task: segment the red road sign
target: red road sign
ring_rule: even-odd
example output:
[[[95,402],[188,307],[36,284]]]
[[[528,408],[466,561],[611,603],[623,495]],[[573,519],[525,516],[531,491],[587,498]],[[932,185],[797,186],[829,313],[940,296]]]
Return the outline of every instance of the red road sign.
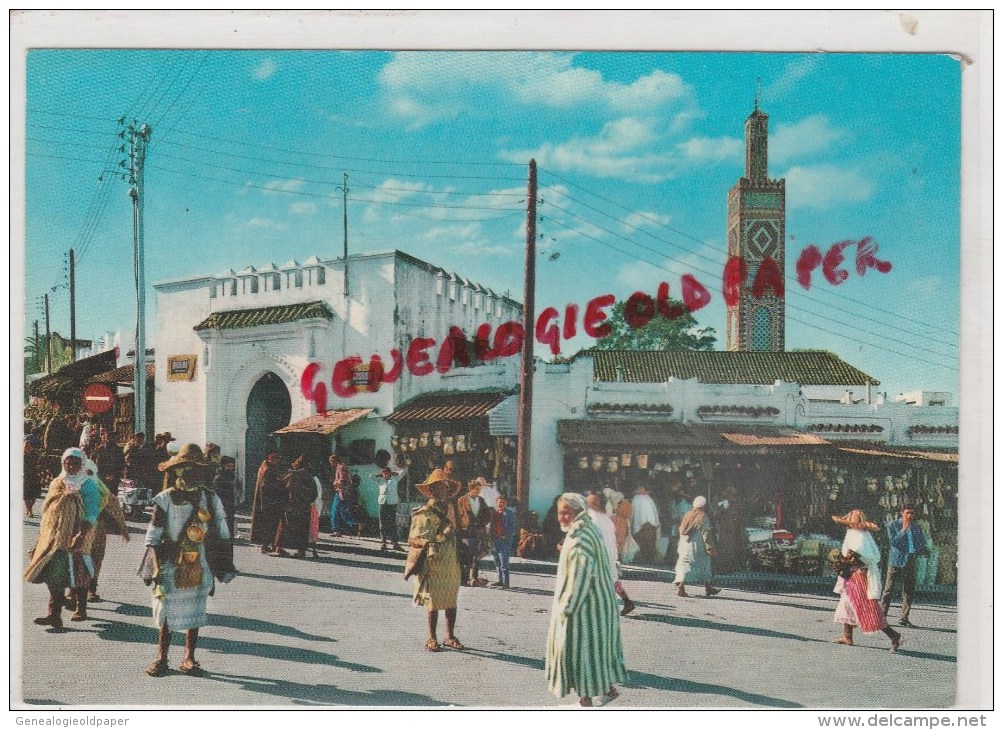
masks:
[[[88,412],[95,413],[102,413],[106,412],[112,408],[114,402],[115,396],[113,392],[107,385],[100,383],[94,383],[87,386],[83,392],[83,406]]]

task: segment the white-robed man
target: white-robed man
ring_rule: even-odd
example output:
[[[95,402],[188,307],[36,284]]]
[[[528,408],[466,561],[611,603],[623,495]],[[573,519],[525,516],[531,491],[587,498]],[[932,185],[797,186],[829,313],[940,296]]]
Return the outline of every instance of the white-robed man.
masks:
[[[608,553],[611,575],[614,581],[613,586],[616,593],[623,600],[622,617],[634,611],[636,607],[627,594],[619,578],[619,571],[618,567],[619,557],[617,546],[616,529],[612,520],[602,508],[602,498],[598,493],[592,492],[587,496],[588,512],[601,534]]]
[[[634,496],[631,502],[632,514],[631,532],[639,547],[637,561],[643,563],[649,563],[654,561],[655,557],[656,542],[660,525],[660,521],[656,504],[643,485],[636,488]]]
[[[685,591],[685,584],[703,584],[707,596],[716,595],[721,590],[711,585],[712,570],[711,559],[716,553],[716,544],[709,517],[705,510],[707,499],[698,495],[693,501],[693,508],[683,517],[679,529],[678,558],[675,570],[676,575],[677,595],[684,598],[688,595]]]

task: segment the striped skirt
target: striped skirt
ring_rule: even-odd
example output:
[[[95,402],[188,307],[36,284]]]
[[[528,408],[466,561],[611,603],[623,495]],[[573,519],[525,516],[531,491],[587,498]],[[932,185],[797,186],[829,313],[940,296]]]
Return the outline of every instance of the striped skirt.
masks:
[[[876,633],[887,627],[885,616],[879,600],[867,598],[867,570],[857,570],[852,573],[850,578],[843,580],[841,596],[835,612],[834,622],[858,626],[863,633]]]

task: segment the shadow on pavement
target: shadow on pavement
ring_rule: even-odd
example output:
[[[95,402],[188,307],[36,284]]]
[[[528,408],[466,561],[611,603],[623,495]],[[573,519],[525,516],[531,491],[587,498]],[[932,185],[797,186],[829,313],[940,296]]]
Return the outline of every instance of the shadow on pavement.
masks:
[[[799,708],[803,705],[778,698],[745,692],[725,686],[694,682],[686,680],[659,676],[643,672],[628,670],[627,679],[623,686],[630,688],[659,690],[677,692],[687,695],[720,695],[758,706],[776,708]],[[545,667],[545,661],[541,659],[468,648],[466,653],[499,661],[503,661],[543,671]],[[699,703],[687,703],[695,705]]]
[[[247,577],[308,586],[318,588],[354,592],[372,595],[397,598],[407,597],[406,593],[398,593],[368,589],[305,578],[283,575],[271,575],[247,573],[242,573],[242,577]],[[402,585],[406,585],[402,579]]]
[[[829,643],[818,639],[810,638],[795,634],[780,632],[768,629],[710,621],[699,619],[660,615],[646,615],[635,616],[635,620],[655,622],[689,628],[707,629],[726,632],[805,642],[814,642]]]
[[[364,673],[379,673],[383,671],[378,667],[341,661],[335,655],[295,646],[289,646],[225,639],[199,634],[198,650],[218,652],[230,658],[223,661],[246,661],[249,656],[272,660],[281,660],[304,664],[329,666]],[[151,656],[156,652],[157,633],[156,628],[115,621],[106,621],[98,618],[91,623],[100,639],[110,641],[149,644]],[[179,656],[184,642],[180,632],[174,632],[172,645]],[[212,631],[211,625],[202,630]],[[138,667],[136,672],[141,672],[144,667]]]
[[[362,692],[341,689],[332,685],[316,685],[255,677],[212,672],[207,674],[207,678],[237,685],[245,691],[265,694],[292,700],[296,704],[331,706],[400,707],[404,706],[445,706],[449,704],[413,693],[389,690],[377,690]]]
[[[311,641],[332,642],[337,640],[330,637],[306,633],[293,627],[259,619],[241,617],[225,614],[209,613],[209,625],[274,634]],[[152,612],[151,607],[132,604],[120,604],[114,611],[119,615],[150,617]],[[93,605],[90,609],[92,613],[92,618],[100,618],[100,613],[95,613]]]

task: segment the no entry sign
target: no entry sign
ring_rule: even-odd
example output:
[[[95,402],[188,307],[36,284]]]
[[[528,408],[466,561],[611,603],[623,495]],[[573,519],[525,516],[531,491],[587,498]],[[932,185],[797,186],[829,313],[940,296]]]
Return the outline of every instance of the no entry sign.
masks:
[[[87,386],[83,392],[83,405],[85,410],[92,413],[104,413],[111,409],[115,398],[113,391],[106,385],[99,383],[95,383]]]

